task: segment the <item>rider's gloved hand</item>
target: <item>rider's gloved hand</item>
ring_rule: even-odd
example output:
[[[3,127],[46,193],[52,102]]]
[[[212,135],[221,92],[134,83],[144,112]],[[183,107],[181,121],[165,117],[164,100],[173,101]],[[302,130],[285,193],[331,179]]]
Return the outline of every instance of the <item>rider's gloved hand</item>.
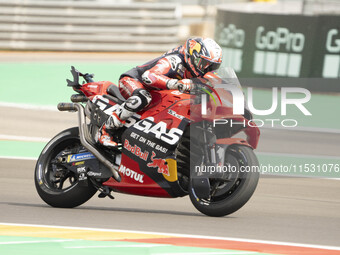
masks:
[[[177,79],[169,79],[166,84],[166,85],[169,90],[177,90],[178,88],[178,84],[177,84],[179,80]]]
[[[190,92],[195,87],[193,81],[190,79],[181,79],[183,80],[179,80],[177,83],[178,90],[181,92]]]
[[[124,125],[125,121],[121,120],[120,116],[119,118],[119,113],[113,112],[109,117],[105,123],[107,129],[116,129],[122,127]]]

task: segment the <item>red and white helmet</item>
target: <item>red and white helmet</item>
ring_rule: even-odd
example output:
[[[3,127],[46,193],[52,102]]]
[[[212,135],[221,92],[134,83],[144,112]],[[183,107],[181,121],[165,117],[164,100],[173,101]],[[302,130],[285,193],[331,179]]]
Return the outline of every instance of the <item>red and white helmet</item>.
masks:
[[[220,46],[212,39],[208,38],[202,38],[196,37],[198,38],[189,38],[186,42],[184,47],[185,53],[185,60],[188,66],[191,70],[196,76],[204,76],[208,72],[216,70],[219,68],[222,62],[222,50]]]

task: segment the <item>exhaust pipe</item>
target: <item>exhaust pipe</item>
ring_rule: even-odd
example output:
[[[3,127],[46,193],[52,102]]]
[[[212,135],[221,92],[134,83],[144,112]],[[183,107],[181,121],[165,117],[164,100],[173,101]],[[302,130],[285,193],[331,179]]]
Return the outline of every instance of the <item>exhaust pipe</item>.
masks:
[[[77,103],[59,103],[57,107],[59,111],[78,111],[79,132],[81,144],[90,152],[112,172],[114,178],[117,182],[121,182],[121,178],[117,170],[116,166],[115,166],[109,161],[95,148],[86,140],[85,136],[86,132],[87,126],[85,116],[84,107],[81,105]]]

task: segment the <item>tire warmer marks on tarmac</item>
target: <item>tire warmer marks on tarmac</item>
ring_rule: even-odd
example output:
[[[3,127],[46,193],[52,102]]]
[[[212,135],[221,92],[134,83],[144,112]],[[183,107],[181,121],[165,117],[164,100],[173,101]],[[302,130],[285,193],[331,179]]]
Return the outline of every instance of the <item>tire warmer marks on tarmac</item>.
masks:
[[[134,231],[115,230],[80,228],[13,224],[0,223],[0,255],[6,255],[61,254],[69,255],[86,254],[95,250],[97,254],[138,254],[152,254],[156,255],[183,254],[187,255],[220,254],[233,254],[238,255],[242,254],[246,255],[251,254],[280,254],[319,255],[323,254],[332,255],[340,255],[340,247],[319,246],[271,242],[267,241],[260,241],[241,239],[237,240],[230,238],[207,237],[146,232]]]

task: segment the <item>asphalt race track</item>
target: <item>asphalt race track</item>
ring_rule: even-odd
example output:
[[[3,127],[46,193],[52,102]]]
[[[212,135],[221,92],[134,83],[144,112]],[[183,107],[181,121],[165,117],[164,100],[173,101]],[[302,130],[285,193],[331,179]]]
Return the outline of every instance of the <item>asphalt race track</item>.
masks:
[[[331,178],[317,178],[287,177],[268,175],[262,175],[258,187],[250,201],[240,210],[233,214],[222,218],[214,218],[205,216],[197,211],[191,204],[189,197],[174,199],[164,199],[140,197],[121,194],[114,194],[114,201],[108,198],[102,199],[95,196],[89,201],[80,207],[72,209],[63,209],[53,208],[45,204],[38,195],[35,189],[33,177],[36,159],[19,157],[15,158],[0,155],[0,223],[15,223],[112,229],[186,234],[262,240],[297,243],[315,245],[340,246],[340,190],[339,173]],[[319,160],[325,162],[329,159],[340,164],[340,133],[315,132],[271,129],[261,129],[261,136],[258,150],[259,156],[268,154],[296,156],[300,155],[308,159]],[[10,140],[14,137],[41,138],[51,138],[64,129],[78,125],[76,113],[70,113],[47,110],[27,109],[14,107],[0,106],[0,137],[0,142]],[[63,57],[54,55],[51,61],[62,61]],[[18,60],[29,61],[30,56],[19,56]],[[4,56],[3,61],[10,61],[14,58]],[[6,152],[6,148],[2,148],[0,143],[0,151]],[[19,141],[23,146],[25,141]],[[102,62],[103,55],[99,58]]]
[[[262,177],[257,190],[251,200],[239,211],[229,216],[221,218],[212,218],[202,215],[192,206],[188,197],[176,199],[166,199],[148,198],[119,194],[115,194],[116,200],[102,199],[95,196],[87,203],[75,209],[62,209],[52,208],[45,204],[38,196],[35,190],[33,179],[35,160],[7,159],[3,157],[0,161],[0,216],[1,222],[105,228],[205,235],[244,238],[301,243],[339,246],[340,210],[340,188],[339,181],[331,179]],[[76,124],[75,114],[1,107],[0,112],[1,118],[7,119],[0,127],[0,134],[36,137],[52,137],[60,131]],[[290,153],[318,153],[311,145],[315,132],[305,133],[301,136],[300,132],[267,130],[263,129],[259,151],[278,151],[283,148],[290,147]],[[327,155],[339,155],[327,144],[330,139],[336,139],[340,142],[339,136],[318,133],[317,147],[327,149]],[[290,146],[290,141],[285,137],[293,137],[298,146]],[[14,121],[20,119],[25,126],[19,125]],[[306,151],[299,150],[306,147]]]

